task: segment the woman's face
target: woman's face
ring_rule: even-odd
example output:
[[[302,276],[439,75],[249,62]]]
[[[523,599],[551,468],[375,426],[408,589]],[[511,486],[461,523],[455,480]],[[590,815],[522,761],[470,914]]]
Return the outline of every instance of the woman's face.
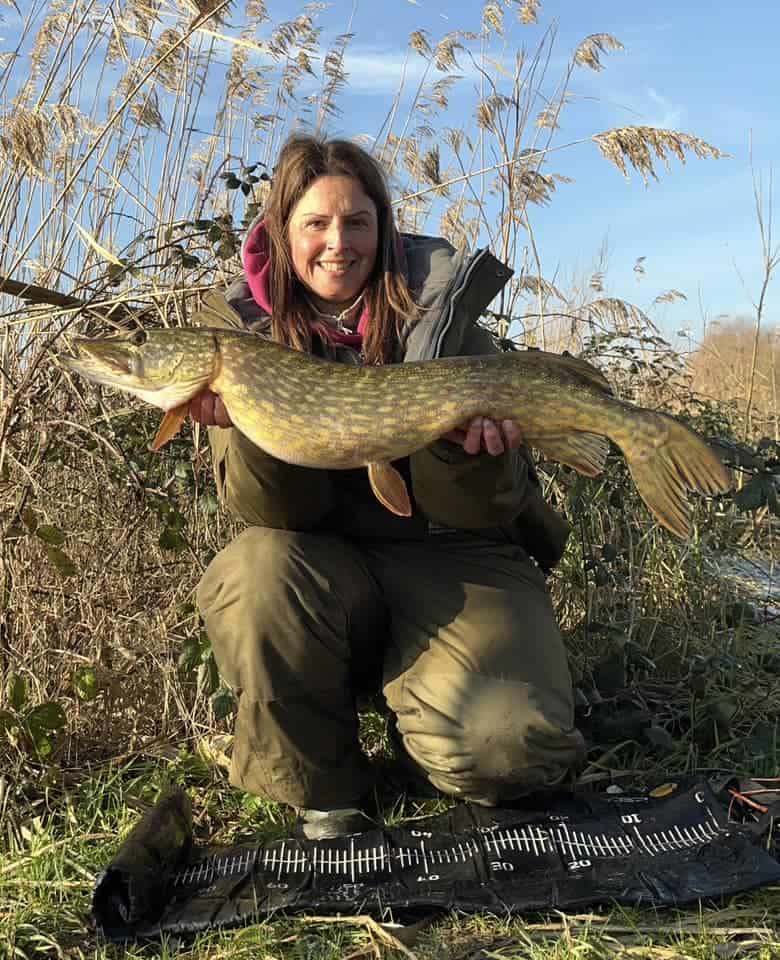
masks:
[[[345,305],[355,300],[363,289],[374,265],[378,244],[378,219],[376,207],[358,180],[349,176],[323,176],[314,181],[295,207],[289,224],[289,238],[294,269],[299,279],[317,299],[335,305]]]

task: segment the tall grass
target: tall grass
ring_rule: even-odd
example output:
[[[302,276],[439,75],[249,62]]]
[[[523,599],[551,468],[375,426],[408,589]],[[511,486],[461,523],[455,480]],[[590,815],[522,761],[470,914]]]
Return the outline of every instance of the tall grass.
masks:
[[[53,358],[74,330],[93,332],[133,324],[185,325],[203,290],[224,284],[238,272],[241,226],[263,205],[278,148],[291,129],[350,130],[345,103],[352,24],[333,37],[322,28],[315,4],[272,22],[262,1],[32,0],[22,9],[16,54],[0,58],[0,318],[0,511],[0,844],[15,864],[0,907],[9,953],[65,955],[86,932],[73,917],[85,903],[84,869],[62,868],[61,849],[76,834],[117,832],[137,774],[154,786],[177,775],[193,787],[205,835],[250,814],[251,801],[224,789],[218,761],[229,744],[230,707],[193,606],[193,590],[204,567],[239,528],[216,503],[205,436],[193,427],[158,456],[147,452],[157,419],[147,409],[75,384]],[[718,149],[687,133],[639,126],[600,131],[572,142],[564,134],[579,70],[601,70],[622,47],[610,34],[593,34],[569,52],[560,76],[550,69],[559,46],[556,24],[544,24],[537,0],[483,4],[480,19],[439,36],[413,31],[396,93],[376,108],[377,128],[362,141],[389,170],[400,227],[444,234],[456,244],[488,244],[517,271],[484,321],[501,338],[555,350],[570,349],[602,364],[623,396],[674,409],[712,434],[745,436],[707,357],[720,356],[736,376],[735,347],[713,328],[690,365],[668,346],[648,311],[613,297],[603,269],[564,290],[542,273],[533,225],[548,204],[563,202],[556,161],[562,150],[598,150],[608,162],[652,181],[659,161],[719,157]],[[709,764],[776,767],[777,672],[770,635],[708,570],[709,557],[719,549],[775,549],[776,523],[767,509],[749,531],[728,502],[698,505],[693,543],[677,545],[651,523],[617,459],[598,482],[586,482],[552,465],[542,470],[549,496],[574,519],[572,544],[552,586],[583,702],[610,707],[630,683],[643,719],[614,746],[596,738],[584,779],[590,782],[662,766],[680,769]],[[767,361],[762,333],[756,358],[738,375],[745,384],[754,370],[752,427],[772,402],[776,437],[776,353]],[[368,749],[383,752],[382,721],[375,716],[364,724]],[[448,126],[456,93],[459,107],[471,96],[462,127]],[[269,805],[256,813],[284,830],[284,813]],[[57,933],[56,907],[64,903],[68,920]],[[94,863],[80,847],[70,862]],[[729,714],[724,703],[738,695],[738,708]],[[681,297],[670,290],[657,298],[661,303]],[[231,950],[220,941],[205,952]]]

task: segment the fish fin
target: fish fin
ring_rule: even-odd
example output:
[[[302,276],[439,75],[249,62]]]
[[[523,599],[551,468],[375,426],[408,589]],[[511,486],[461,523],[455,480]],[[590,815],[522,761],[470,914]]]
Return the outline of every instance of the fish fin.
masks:
[[[405,480],[398,470],[389,462],[372,462],[367,465],[370,484],[377,499],[388,509],[396,515],[408,517],[413,513]]]
[[[164,445],[178,434],[187,416],[189,405],[189,401],[181,405],[168,410],[165,414],[161,422],[150,448],[154,451],[160,450]]]
[[[583,359],[573,356],[540,351],[531,351],[530,355],[537,355],[567,369],[593,386],[611,395],[613,391],[612,387],[602,372],[591,363]]]
[[[661,428],[659,439],[652,446],[640,442],[623,450],[630,472],[641,498],[660,524],[683,540],[691,534],[690,508],[686,494],[689,489],[705,495],[725,493],[730,487],[729,475],[720,458],[699,435],[669,415],[647,412],[646,416],[653,417]]]
[[[609,441],[603,436],[586,432],[576,432],[565,435],[538,439],[527,438],[528,443],[539,450],[548,459],[565,464],[584,476],[591,477],[598,476],[603,470],[609,450]]]
[[[191,325],[194,326],[229,329],[244,329],[241,317],[222,294],[215,290],[211,290],[204,295],[201,301],[201,307],[191,318]]]

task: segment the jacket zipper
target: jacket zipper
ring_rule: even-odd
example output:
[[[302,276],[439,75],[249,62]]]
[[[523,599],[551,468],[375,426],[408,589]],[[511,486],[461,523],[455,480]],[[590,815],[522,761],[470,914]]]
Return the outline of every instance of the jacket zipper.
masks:
[[[452,294],[446,320],[436,336],[432,353],[432,358],[439,358],[443,340],[452,325],[454,317],[454,312],[478,265],[490,252],[486,249],[482,249],[473,255],[464,270],[461,284]],[[452,283],[457,282],[457,276]]]

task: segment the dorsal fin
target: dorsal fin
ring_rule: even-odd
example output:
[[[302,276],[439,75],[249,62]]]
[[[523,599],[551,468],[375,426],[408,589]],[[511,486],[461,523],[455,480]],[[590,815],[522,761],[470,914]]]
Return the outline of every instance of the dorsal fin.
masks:
[[[201,308],[191,318],[191,326],[232,329],[244,329],[241,317],[225,298],[223,294],[216,290],[210,290],[202,297]]]
[[[602,372],[591,363],[583,359],[569,355],[564,355],[541,351],[530,351],[539,354],[546,360],[568,369],[575,374],[581,377],[591,384],[607,393],[612,394],[613,390],[610,384]]]

